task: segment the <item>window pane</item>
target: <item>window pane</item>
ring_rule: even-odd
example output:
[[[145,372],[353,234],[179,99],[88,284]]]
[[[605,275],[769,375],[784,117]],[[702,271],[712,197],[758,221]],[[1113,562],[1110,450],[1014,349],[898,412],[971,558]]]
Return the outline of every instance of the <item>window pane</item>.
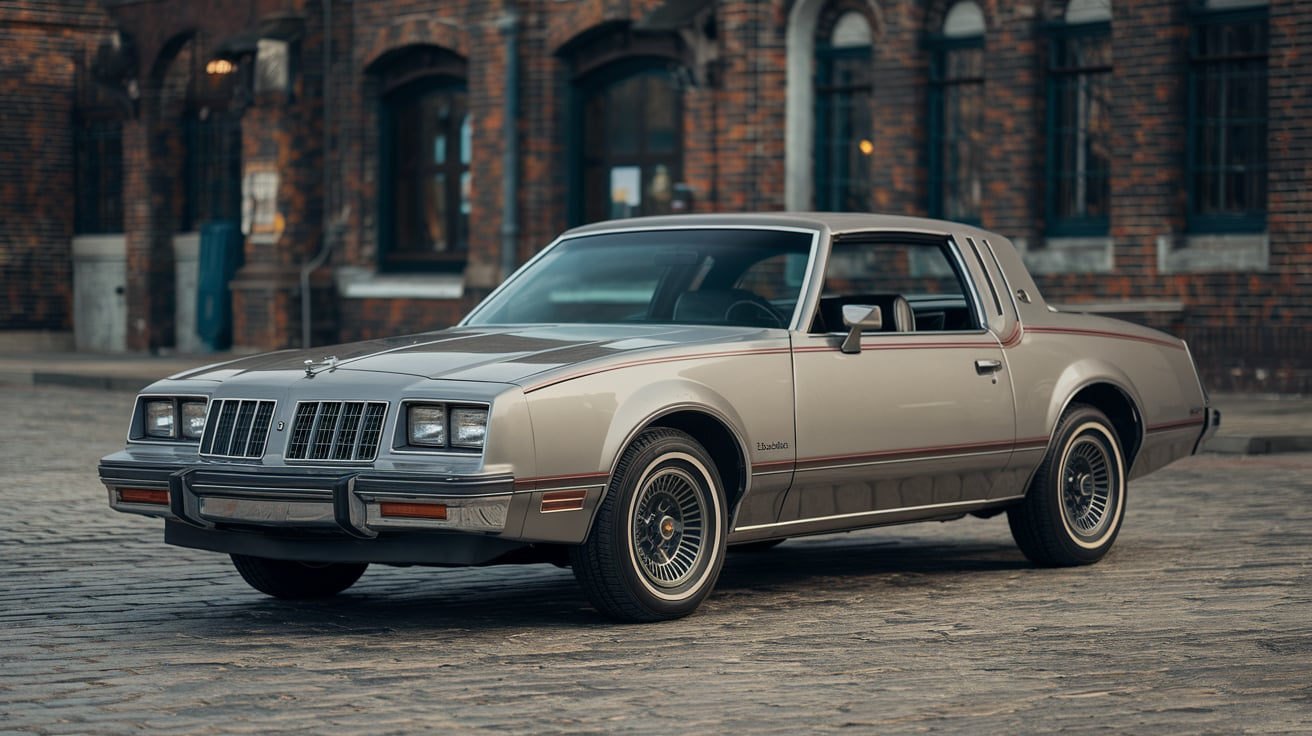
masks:
[[[841,242],[834,245],[828,265],[820,303],[820,318],[816,327],[824,331],[843,331],[841,310],[842,304],[862,304],[881,307],[883,317],[891,326],[897,296],[905,299],[913,310],[915,331],[933,331],[978,329],[978,322],[954,262],[949,256],[945,245],[920,242],[883,242]]]
[[[385,258],[393,258],[407,266],[426,261],[460,263],[440,256],[464,250],[467,244],[465,220],[469,198],[470,121],[466,109],[466,93],[457,86],[435,89],[421,89],[408,95],[403,94],[389,100],[392,122],[390,146],[392,207],[390,221],[392,238],[385,245]]]
[[[1192,30],[1190,67],[1192,104],[1190,122],[1190,227],[1210,228],[1208,224],[1222,222],[1257,227],[1264,227],[1266,203],[1267,49],[1267,22],[1264,11],[1200,17]]]
[[[1049,110],[1051,137],[1049,144],[1050,169],[1049,230],[1058,233],[1100,233],[1106,230],[1108,217],[1110,150],[1110,114],[1109,81],[1111,70],[1110,25],[1093,25],[1061,28],[1053,40],[1048,81],[1052,106]]]
[[[982,196],[983,96],[983,47],[981,38],[976,41],[939,41],[933,59],[931,96],[932,126],[930,133],[931,161],[931,214],[955,220],[978,221]]]
[[[675,101],[676,89],[662,79],[648,76],[645,80],[645,90],[644,101],[646,105],[647,151],[651,153],[665,153],[674,151],[677,145],[679,120],[675,117],[679,107]]]
[[[637,215],[642,202],[641,179],[641,169],[636,166],[612,167],[610,171],[610,199],[612,207],[610,217],[615,218],[622,218]]]
[[[425,203],[425,229],[428,247],[434,251],[444,251],[449,249],[448,236],[446,175],[439,173],[426,180]]]
[[[559,244],[496,296],[486,302],[471,324],[582,322],[588,323],[631,322],[739,324],[729,311],[749,296],[734,291],[761,281],[769,281],[769,293],[754,292],[755,296],[769,301],[785,320],[797,301],[802,279],[788,280],[788,259],[777,260],[778,267],[747,276],[756,264],[783,256],[808,259],[812,236],[808,233],[731,230],[689,230],[616,233],[575,238]]]
[[[610,153],[619,155],[634,154],[639,150],[639,114],[655,114],[654,106],[650,108],[644,105],[642,77],[632,77],[611,87],[608,103],[608,138],[607,142]]]
[[[871,205],[871,156],[873,152],[872,81],[872,49],[868,46],[836,49],[820,43],[816,50],[817,59],[815,143],[816,208],[823,210],[856,211],[868,210]]]
[[[472,155],[472,124],[470,115],[467,113],[461,118],[460,131],[460,162],[466,166],[470,163]]]
[[[581,137],[582,153],[583,214],[587,221],[668,212],[674,185],[680,180],[682,151],[682,92],[670,75],[663,71],[647,72],[585,90],[582,106],[584,129]]]

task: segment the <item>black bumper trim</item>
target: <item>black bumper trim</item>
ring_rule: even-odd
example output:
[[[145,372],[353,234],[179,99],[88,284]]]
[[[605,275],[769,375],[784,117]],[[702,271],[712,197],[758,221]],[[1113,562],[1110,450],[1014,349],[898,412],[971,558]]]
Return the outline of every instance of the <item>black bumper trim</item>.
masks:
[[[389,534],[366,540],[342,535],[284,536],[228,530],[198,528],[182,522],[165,521],[165,542],[172,545],[231,554],[239,554],[278,559],[312,562],[361,562],[391,564],[413,564],[447,566],[470,566],[490,563],[518,549],[527,547],[528,543],[475,534],[431,532],[411,534]]]

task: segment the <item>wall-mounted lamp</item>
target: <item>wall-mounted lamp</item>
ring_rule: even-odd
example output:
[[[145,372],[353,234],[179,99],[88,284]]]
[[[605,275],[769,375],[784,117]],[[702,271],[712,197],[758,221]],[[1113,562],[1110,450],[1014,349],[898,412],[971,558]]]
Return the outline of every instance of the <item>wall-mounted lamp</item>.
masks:
[[[225,75],[235,73],[238,69],[237,63],[228,59],[221,58],[210,60],[206,65],[205,70],[207,74],[214,75]]]

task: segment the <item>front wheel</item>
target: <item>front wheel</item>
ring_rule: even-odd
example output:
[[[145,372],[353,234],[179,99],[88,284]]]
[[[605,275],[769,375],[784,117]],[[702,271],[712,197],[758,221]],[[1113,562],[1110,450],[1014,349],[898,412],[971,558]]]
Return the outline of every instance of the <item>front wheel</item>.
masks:
[[[274,597],[289,599],[304,599],[328,597],[347,589],[357,581],[368,567],[367,563],[316,563],[281,560],[235,554],[231,554],[233,564],[244,580],[255,589]]]
[[[571,550],[573,572],[593,604],[602,613],[623,621],[646,622],[678,618],[692,613],[713,588],[725,557],[726,514],[724,496],[715,464],[699,443],[684,432],[663,427],[644,431],[623,454],[587,541]]]
[[[1072,405],[1060,420],[1048,453],[1035,475],[1025,499],[1008,510],[1008,521],[1014,539],[1025,556],[1034,563],[1046,566],[1072,566],[1095,563],[1109,551],[1121,527],[1126,500],[1126,467],[1119,440],[1109,421],[1101,411],[1087,405]]]

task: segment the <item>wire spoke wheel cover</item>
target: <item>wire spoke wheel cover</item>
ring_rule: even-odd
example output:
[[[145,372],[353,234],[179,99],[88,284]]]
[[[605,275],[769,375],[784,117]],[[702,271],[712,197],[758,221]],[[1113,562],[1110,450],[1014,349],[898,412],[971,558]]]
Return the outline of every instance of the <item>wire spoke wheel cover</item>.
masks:
[[[1080,436],[1069,446],[1062,463],[1062,503],[1063,519],[1072,534],[1084,540],[1096,539],[1111,517],[1112,480],[1110,452],[1102,438],[1095,433]]]
[[[570,551],[574,573],[597,609],[609,616],[626,621],[653,621],[680,617],[692,612],[712,589],[725,557],[726,515],[721,482],[713,460],[691,436],[672,428],[653,428],[642,433],[622,455],[587,541]]]
[[[677,589],[698,572],[698,563],[704,554],[706,537],[705,479],[698,479],[690,470],[706,472],[692,457],[680,453],[664,457],[660,466],[643,478],[631,505],[631,550],[639,569],[658,595],[669,589]]]
[[[1088,564],[1100,560],[1109,550],[1121,526],[1126,502],[1126,464],[1118,437],[1109,420],[1100,410],[1084,405],[1072,405],[1059,422],[1047,455],[1035,474],[1025,500],[1008,510],[1008,519],[1014,539],[1027,558],[1039,565],[1060,566]]]

